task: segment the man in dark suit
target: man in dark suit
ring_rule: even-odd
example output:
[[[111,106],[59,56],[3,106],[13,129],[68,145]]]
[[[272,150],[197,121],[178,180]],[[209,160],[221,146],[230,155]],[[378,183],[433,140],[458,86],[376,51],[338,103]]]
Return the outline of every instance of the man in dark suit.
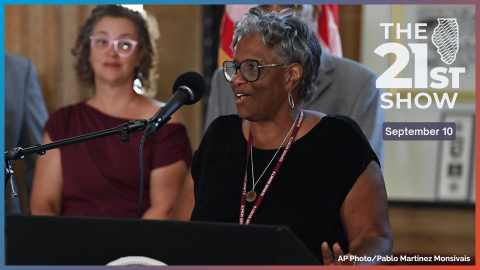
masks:
[[[40,88],[39,81],[33,62],[31,60],[6,52],[5,53],[5,151],[9,150],[15,147],[21,147],[25,148],[39,144],[42,140],[44,124],[48,118],[48,114],[45,105]],[[25,172],[24,177],[26,190],[27,206],[29,203],[30,195],[35,167],[36,159],[36,155],[25,156]],[[21,214],[22,210],[19,197],[15,198],[11,198],[11,189],[9,185],[5,191],[7,200],[5,202],[5,216],[13,214]],[[17,187],[15,192],[19,193]],[[13,181],[16,188],[16,181]]]

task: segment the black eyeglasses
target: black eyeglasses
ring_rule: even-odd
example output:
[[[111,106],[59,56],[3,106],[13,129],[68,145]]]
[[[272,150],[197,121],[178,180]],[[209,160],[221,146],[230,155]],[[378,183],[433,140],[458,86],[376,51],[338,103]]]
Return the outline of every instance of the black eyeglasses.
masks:
[[[265,67],[269,67],[280,66],[284,64],[273,64],[261,66],[257,60],[248,59],[241,62],[238,66],[232,61],[225,61],[223,64],[224,76],[228,82],[232,83],[239,69],[242,76],[246,81],[251,82],[258,80],[260,73],[260,69]]]

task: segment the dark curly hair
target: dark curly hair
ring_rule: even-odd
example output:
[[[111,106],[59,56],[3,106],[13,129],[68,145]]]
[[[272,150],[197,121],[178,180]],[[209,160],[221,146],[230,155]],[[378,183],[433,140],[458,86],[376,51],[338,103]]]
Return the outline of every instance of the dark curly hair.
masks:
[[[142,74],[140,79],[147,92],[150,86],[149,81],[150,71],[155,61],[155,55],[154,51],[148,30],[147,24],[140,13],[123,7],[118,5],[98,5],[92,12],[90,16],[80,28],[76,42],[72,52],[76,59],[74,65],[77,77],[81,85],[88,87],[94,86],[94,74],[91,63],[88,61],[91,50],[91,45],[90,37],[97,22],[105,16],[126,18],[131,20],[134,24],[138,34],[138,47],[143,53],[143,59],[139,67],[135,68],[134,73],[135,79],[140,70]]]

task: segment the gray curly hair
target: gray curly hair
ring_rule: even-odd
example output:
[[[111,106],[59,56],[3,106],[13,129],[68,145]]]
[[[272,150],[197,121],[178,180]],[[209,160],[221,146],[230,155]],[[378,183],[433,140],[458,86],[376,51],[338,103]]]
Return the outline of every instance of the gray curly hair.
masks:
[[[240,19],[234,25],[235,31],[231,47],[233,52],[236,52],[236,47],[242,36],[249,36],[252,34],[256,34],[262,37],[264,45],[268,48],[274,48],[274,57],[283,61],[286,67],[293,63],[299,63],[303,68],[304,73],[302,78],[297,87],[302,101],[309,101],[313,96],[316,89],[315,82],[318,77],[318,72],[320,65],[320,59],[322,51],[318,38],[314,32],[300,16],[296,10],[290,9],[284,9],[278,13],[274,11],[267,13],[260,7],[253,7]]]

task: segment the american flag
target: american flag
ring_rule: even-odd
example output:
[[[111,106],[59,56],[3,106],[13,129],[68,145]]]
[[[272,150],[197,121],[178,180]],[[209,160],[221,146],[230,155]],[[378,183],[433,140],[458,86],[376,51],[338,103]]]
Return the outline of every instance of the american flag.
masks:
[[[339,20],[338,5],[303,5],[301,13],[315,32],[316,32],[323,50],[329,51],[333,55],[342,57],[342,51],[339,30]],[[220,31],[220,41],[218,57],[218,66],[221,67],[224,61],[233,59],[234,54],[230,47],[233,39],[234,27],[234,23],[242,17],[253,5],[226,5],[223,16]],[[318,11],[320,13],[316,16],[312,15]],[[313,18],[318,17],[316,20]]]

